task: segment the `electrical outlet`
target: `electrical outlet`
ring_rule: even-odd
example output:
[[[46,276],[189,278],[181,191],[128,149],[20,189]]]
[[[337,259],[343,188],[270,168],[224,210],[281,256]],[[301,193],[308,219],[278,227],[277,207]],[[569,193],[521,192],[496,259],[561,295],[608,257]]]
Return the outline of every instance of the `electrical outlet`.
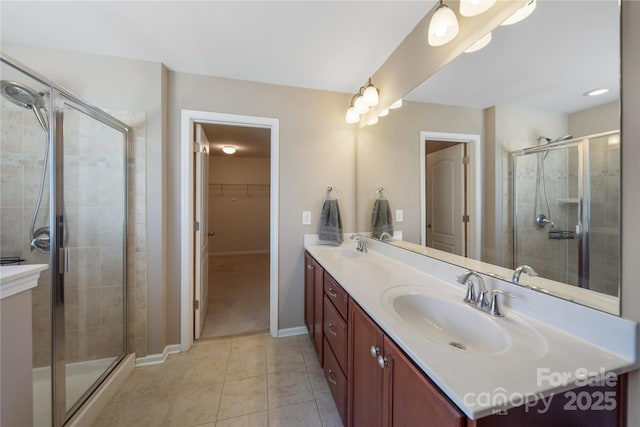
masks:
[[[311,223],[311,211],[303,211],[302,214],[302,224],[305,225],[310,225]]]
[[[396,222],[403,222],[403,210],[396,210]]]

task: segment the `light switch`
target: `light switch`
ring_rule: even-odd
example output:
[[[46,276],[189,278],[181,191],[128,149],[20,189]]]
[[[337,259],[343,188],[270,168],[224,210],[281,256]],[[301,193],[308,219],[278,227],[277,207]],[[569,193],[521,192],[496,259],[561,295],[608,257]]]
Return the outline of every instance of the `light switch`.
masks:
[[[311,223],[311,211],[303,211],[302,214],[302,224],[305,225],[310,225]]]
[[[396,210],[396,222],[403,222],[403,210]]]

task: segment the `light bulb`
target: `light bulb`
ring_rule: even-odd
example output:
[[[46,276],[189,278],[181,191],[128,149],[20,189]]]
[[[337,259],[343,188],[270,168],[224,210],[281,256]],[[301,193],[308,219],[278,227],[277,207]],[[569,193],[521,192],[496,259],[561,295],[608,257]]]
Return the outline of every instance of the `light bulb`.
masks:
[[[222,149],[223,152],[227,154],[233,154],[236,152],[236,148],[232,146],[224,146]]]
[[[490,32],[478,40],[472,45],[463,52],[467,53],[471,53],[480,50],[489,44],[492,38],[492,33]]]
[[[360,121],[360,117],[353,106],[350,106],[346,113],[346,121],[348,124],[352,124],[356,123]]]
[[[443,4],[441,4],[431,18],[428,30],[428,43],[432,46],[440,46],[445,44],[452,40],[458,34],[459,28],[457,19],[455,13],[450,8]]]
[[[357,96],[354,102],[354,106],[356,113],[361,114],[359,115],[365,114],[369,111],[369,107],[366,102],[363,96],[359,95],[360,96]]]
[[[478,15],[486,11],[492,7],[496,2],[496,0],[460,0],[460,7],[459,11],[462,16],[469,17]]]
[[[388,116],[389,112],[389,108],[386,109],[379,113],[378,117],[384,117]]]
[[[529,16],[536,8],[536,0],[532,0],[521,8],[516,11],[513,15],[505,20],[501,25],[505,26],[514,24],[523,20]]]
[[[363,97],[368,106],[371,107],[378,105],[379,101],[379,96],[377,88],[371,84],[368,85],[363,94]]]
[[[367,125],[374,125],[378,123],[378,117],[374,117],[369,120],[368,119]]]

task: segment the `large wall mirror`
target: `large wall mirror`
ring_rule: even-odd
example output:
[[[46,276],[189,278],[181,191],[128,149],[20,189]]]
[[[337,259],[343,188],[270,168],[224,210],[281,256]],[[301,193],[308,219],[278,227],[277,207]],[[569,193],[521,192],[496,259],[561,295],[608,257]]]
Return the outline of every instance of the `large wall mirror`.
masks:
[[[404,97],[404,105],[375,124],[358,130],[357,163],[357,231],[370,233],[373,207],[379,197],[389,200],[394,231],[401,231],[402,238],[388,239],[389,243],[512,281],[515,267],[529,264],[539,275],[533,278],[525,272],[520,277],[521,284],[619,315],[620,251],[620,8],[618,0],[586,1],[538,1],[535,11],[523,22],[494,29],[491,43],[479,52],[463,53]],[[592,97],[587,94],[595,89],[608,89],[606,93]]]

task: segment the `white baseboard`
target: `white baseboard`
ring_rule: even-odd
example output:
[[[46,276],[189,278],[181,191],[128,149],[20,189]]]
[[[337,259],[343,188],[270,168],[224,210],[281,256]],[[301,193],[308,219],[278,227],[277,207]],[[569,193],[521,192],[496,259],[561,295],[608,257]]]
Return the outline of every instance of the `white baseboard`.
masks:
[[[150,366],[157,365],[161,364],[165,362],[168,355],[177,353],[181,352],[180,344],[175,344],[171,345],[167,345],[164,349],[162,353],[149,355],[142,357],[136,358],[135,363],[135,367],[146,366]]]
[[[308,329],[304,326],[300,326],[302,327],[298,327],[283,329],[278,330],[278,337],[284,337],[301,335],[308,334]]]
[[[270,250],[266,249],[268,250],[245,251],[227,252],[211,252],[209,253],[209,257],[225,256],[244,255],[265,254],[269,254]]]
[[[65,426],[80,427],[92,425],[98,417],[101,412],[116,394],[130,374],[133,372],[135,365],[135,356],[130,353],[108,377],[82,407]]]

